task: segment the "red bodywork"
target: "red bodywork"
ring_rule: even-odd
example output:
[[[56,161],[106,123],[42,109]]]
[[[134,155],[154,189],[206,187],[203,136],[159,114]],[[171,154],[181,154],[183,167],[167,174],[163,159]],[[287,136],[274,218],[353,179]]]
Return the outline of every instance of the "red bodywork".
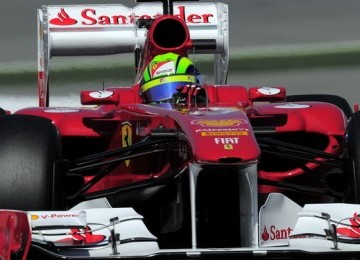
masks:
[[[65,139],[78,137],[97,138],[106,138],[108,144],[107,149],[113,149],[124,146],[122,142],[123,137],[122,128],[124,124],[129,124],[132,132],[132,143],[150,133],[152,129],[160,128],[180,130],[186,137],[186,153],[191,154],[182,163],[196,162],[202,164],[211,164],[222,163],[228,160],[234,163],[257,163],[261,158],[261,152],[255,137],[253,127],[255,123],[258,128],[272,126],[275,135],[303,133],[305,138],[307,134],[315,134],[326,138],[326,143],[321,142],[321,150],[334,155],[339,155],[343,152],[341,143],[346,129],[346,119],[342,111],[337,107],[328,103],[313,102],[301,103],[304,107],[300,109],[293,108],[282,101],[258,104],[249,98],[249,90],[243,86],[225,85],[209,85],[205,87],[209,100],[208,106],[186,111],[169,110],[144,104],[138,94],[138,86],[130,87],[113,88],[107,89],[119,97],[117,104],[103,105],[93,108],[80,108],[73,111],[66,109],[62,112],[52,108],[32,108],[20,110],[16,113],[36,115],[51,119],[57,127],[61,136]],[[102,180],[93,190],[100,190],[125,185],[149,178],[159,177],[163,172],[149,172],[145,166],[147,162],[143,157],[138,165],[135,161],[127,165],[120,166],[110,175]],[[281,181],[303,174],[303,170],[297,167],[281,170],[272,170],[265,167],[258,170],[259,177],[276,181]],[[106,124],[112,125],[113,132],[104,134],[102,129],[107,129]],[[311,169],[318,168],[318,164],[309,162],[306,166]],[[168,164],[167,160],[158,162],[164,167]],[[274,191],[273,188],[259,190],[265,192]],[[151,155],[150,162],[155,159]],[[91,175],[86,178],[91,180]],[[250,88],[251,91],[258,88]]]

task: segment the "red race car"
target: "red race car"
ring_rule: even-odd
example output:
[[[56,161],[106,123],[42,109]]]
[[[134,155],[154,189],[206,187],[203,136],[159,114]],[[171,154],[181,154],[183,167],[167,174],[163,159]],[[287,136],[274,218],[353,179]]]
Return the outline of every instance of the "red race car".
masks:
[[[359,233],[360,167],[360,114],[352,109],[342,97],[330,95],[303,95],[287,96],[285,87],[226,85],[229,56],[228,29],[228,4],[191,1],[175,3],[171,0],[163,0],[161,4],[146,0],[132,8],[121,5],[98,5],[44,6],[38,11],[39,69],[38,77],[39,107],[24,108],[11,114],[3,112],[0,118],[0,160],[2,176],[0,206],[0,256],[5,259],[47,259],[172,258],[279,257],[317,256],[342,257],[358,253]],[[82,107],[49,107],[50,58],[55,56],[102,55],[116,53],[134,53],[135,82],[132,86],[110,87],[80,92]],[[214,83],[208,83],[189,56],[214,54]]]

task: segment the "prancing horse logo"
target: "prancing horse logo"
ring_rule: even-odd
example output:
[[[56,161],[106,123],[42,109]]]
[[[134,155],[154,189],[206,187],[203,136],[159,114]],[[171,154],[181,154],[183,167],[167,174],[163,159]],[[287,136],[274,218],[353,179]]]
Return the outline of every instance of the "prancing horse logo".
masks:
[[[132,145],[132,128],[130,123],[128,122],[123,122],[122,127],[122,145],[123,147],[127,147],[131,145]],[[130,160],[125,160],[125,163],[127,167],[129,166],[130,162]]]

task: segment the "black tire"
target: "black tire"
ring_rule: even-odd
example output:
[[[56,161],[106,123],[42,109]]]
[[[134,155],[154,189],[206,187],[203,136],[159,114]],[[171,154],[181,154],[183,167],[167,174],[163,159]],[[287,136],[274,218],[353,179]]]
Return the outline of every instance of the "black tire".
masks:
[[[24,210],[46,210],[53,209],[56,200],[60,199],[55,196],[55,185],[54,163],[58,156],[59,146],[59,136],[56,127],[52,124],[50,120],[40,117],[24,115],[8,115],[0,118],[0,208]]]
[[[0,108],[0,116],[5,116],[6,115],[6,111],[4,109]]]
[[[349,159],[349,166],[345,170],[347,181],[347,185],[348,189],[347,193],[347,202],[354,203],[360,203],[360,112],[355,112],[349,121],[347,131],[347,154]]]
[[[310,94],[306,95],[291,95],[287,96],[286,101],[288,102],[309,101],[316,101],[330,103],[335,105],[342,109],[347,118],[348,118],[352,117],[353,111],[347,100],[342,97],[336,95],[320,94]]]

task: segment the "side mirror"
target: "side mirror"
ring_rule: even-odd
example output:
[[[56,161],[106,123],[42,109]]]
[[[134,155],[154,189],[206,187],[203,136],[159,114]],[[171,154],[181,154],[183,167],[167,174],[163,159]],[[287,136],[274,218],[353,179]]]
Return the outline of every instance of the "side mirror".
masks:
[[[251,102],[258,101],[269,101],[267,102],[276,101],[285,101],[286,99],[286,89],[283,87],[250,87],[248,91],[249,99]]]
[[[87,91],[81,91],[81,104],[84,105],[94,105],[109,104],[113,104],[117,105],[119,102],[119,94],[112,91],[105,90],[93,91],[85,90]]]

